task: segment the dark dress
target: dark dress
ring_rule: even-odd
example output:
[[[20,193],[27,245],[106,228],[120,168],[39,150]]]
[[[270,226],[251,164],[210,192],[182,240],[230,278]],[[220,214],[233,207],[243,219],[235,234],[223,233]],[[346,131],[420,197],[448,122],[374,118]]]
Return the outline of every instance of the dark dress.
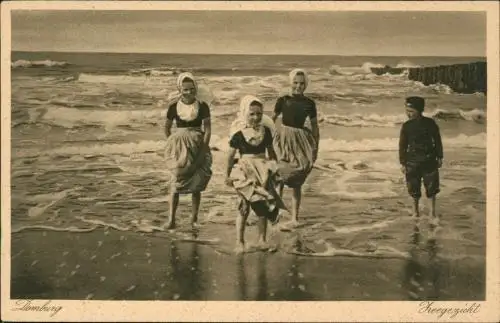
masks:
[[[273,145],[276,152],[281,169],[281,174],[286,185],[290,187],[301,187],[312,170],[315,160],[315,156],[314,151],[317,145],[310,129],[304,127],[305,122],[308,117],[312,119],[317,117],[317,111],[315,102],[311,99],[304,96],[291,96],[287,95],[279,98],[276,103],[274,111],[276,115],[282,114],[282,126],[277,130],[273,141]]]

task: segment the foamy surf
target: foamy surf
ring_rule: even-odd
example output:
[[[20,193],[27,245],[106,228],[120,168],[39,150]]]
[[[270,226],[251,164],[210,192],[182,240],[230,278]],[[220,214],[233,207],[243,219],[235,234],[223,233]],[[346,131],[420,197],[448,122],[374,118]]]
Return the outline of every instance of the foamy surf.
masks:
[[[33,196],[26,196],[27,200],[32,201],[38,204],[28,209],[28,217],[35,218],[39,217],[44,214],[46,210],[55,205],[61,201],[65,198],[71,193],[79,190],[79,188],[75,188],[73,189],[69,189],[65,190],[55,193],[41,194]]]
[[[84,126],[102,126],[106,128],[112,128],[120,126],[136,127],[156,125],[164,122],[160,120],[164,120],[166,115],[166,109],[136,110],[83,110],[75,108],[55,107],[44,109],[32,109],[28,111],[30,118],[30,123],[42,123],[71,129],[72,128]]]
[[[398,138],[365,139],[352,141],[344,140],[337,140],[329,138],[320,141],[320,150],[326,152],[355,152],[378,151],[394,151],[398,150]],[[479,148],[483,149],[486,148],[486,133],[482,133],[469,136],[462,134],[455,137],[443,137],[442,141],[445,147],[450,147],[447,149],[462,148]]]
[[[12,228],[11,231],[13,233],[17,233],[28,230],[36,230],[51,231],[62,232],[83,233],[92,232],[98,228],[98,226],[94,226],[86,228],[77,227],[75,226],[63,227],[59,227],[48,225],[23,225],[25,226],[20,226]]]
[[[18,158],[24,158],[46,156],[65,156],[78,155],[93,156],[130,155],[136,153],[162,153],[164,148],[165,142],[162,140],[143,140],[143,141],[124,143],[110,144],[96,144],[90,145],[72,146],[50,149],[42,151],[19,150],[12,153]],[[398,150],[398,138],[392,138],[369,139],[355,140],[338,140],[327,138],[320,141],[320,149],[323,153],[346,152],[394,151]],[[471,148],[486,149],[486,133],[475,134],[470,136],[462,134],[455,137],[443,137],[443,143],[448,149]],[[227,151],[228,147],[227,138],[215,136],[214,134],[211,146],[217,151]]]
[[[295,237],[290,241],[284,240],[280,248],[285,252],[301,256],[312,257],[347,257],[370,258],[378,258],[382,259],[392,258],[405,259],[409,258],[408,252],[402,251],[390,246],[385,246],[372,243],[368,243],[366,250],[353,250],[334,246],[331,242],[321,239],[312,243],[305,243],[300,240],[300,238]]]
[[[374,113],[369,114],[361,114],[345,115],[331,114],[325,115],[321,118],[326,123],[348,127],[388,127],[390,128],[399,126],[408,120],[406,115],[402,114],[398,115],[381,115]],[[433,110],[435,111],[424,112],[424,116],[438,120],[458,120],[473,121],[478,123],[482,123],[486,122],[486,114],[484,110],[476,109],[468,111],[459,110],[453,111],[439,109]]]
[[[20,59],[22,60],[16,60],[15,62],[11,62],[11,67],[14,68],[18,68],[39,67],[52,67],[59,66],[61,67],[66,66],[69,64],[66,62],[62,61],[42,60],[31,61],[29,60],[24,60]]]
[[[334,65],[330,66],[329,70],[330,74],[335,75],[345,75],[350,76],[360,74],[370,74],[372,73],[371,68],[381,68],[385,65],[370,62],[366,62],[359,66],[342,67],[338,65]]]
[[[132,110],[115,110],[103,107],[98,107],[91,105],[86,109],[69,107],[39,107],[27,110],[29,120],[21,119],[13,122],[13,127],[25,124],[45,124],[69,129],[92,126],[102,127],[109,130],[119,127],[127,127],[133,129],[163,125],[166,115],[167,103],[173,100],[166,100],[150,109]],[[326,113],[328,107],[324,107],[320,114],[320,122],[347,127],[380,127],[391,128],[399,126],[408,119],[404,114],[392,115],[382,115],[375,113],[362,113],[350,114]],[[432,111],[426,111],[424,115],[433,119],[446,121],[455,120],[471,121],[482,124],[486,122],[486,112],[480,109],[464,110],[449,110],[437,109]],[[218,118],[228,117],[235,115],[238,107],[230,105],[229,106],[213,107],[212,116],[215,122]],[[207,90],[201,93],[199,99],[208,103],[217,99]],[[177,96],[177,92],[171,92],[171,99]]]

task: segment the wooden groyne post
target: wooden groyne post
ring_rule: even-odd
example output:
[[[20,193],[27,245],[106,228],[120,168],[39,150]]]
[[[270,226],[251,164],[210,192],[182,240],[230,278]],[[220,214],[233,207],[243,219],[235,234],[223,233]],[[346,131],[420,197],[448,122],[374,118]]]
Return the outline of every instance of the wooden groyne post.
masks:
[[[438,84],[438,83],[448,85],[454,92],[468,94],[478,92],[487,93],[487,66],[486,62],[474,62],[467,64],[443,65],[431,67],[423,67],[407,68],[408,72],[408,79],[420,82],[425,85]],[[372,68],[372,73],[379,75],[387,73],[394,74],[401,74],[402,68],[392,68],[387,66],[383,68]]]

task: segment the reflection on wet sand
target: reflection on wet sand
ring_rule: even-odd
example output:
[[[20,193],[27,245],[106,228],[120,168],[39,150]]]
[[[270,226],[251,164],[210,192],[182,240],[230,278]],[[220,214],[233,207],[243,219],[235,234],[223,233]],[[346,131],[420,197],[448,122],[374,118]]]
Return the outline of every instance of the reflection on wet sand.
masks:
[[[257,291],[256,300],[267,300],[270,293],[269,294],[269,289],[267,277],[267,256],[269,255],[264,254],[260,254],[258,255],[257,274]]]
[[[390,300],[404,299],[415,300],[439,300],[449,296],[449,288],[454,286],[449,277],[455,278],[455,270],[454,263],[442,258],[441,243],[444,238],[438,237],[435,228],[426,228],[421,231],[421,227],[415,224],[409,237],[408,252],[409,257],[405,260],[397,259],[384,260],[376,259],[370,260],[371,268],[367,269],[365,259],[344,257],[316,258],[287,254],[256,252],[238,255],[212,254],[209,246],[181,241],[174,241],[169,248],[167,264],[170,268],[168,292],[161,297],[167,299],[192,300],[265,300],[269,301],[346,300],[378,300],[382,298],[372,296],[384,283],[385,299]],[[401,280],[399,285],[396,280],[399,275]],[[470,279],[462,276],[455,279]]]
[[[237,267],[237,294],[239,300],[265,300],[269,299],[269,296],[274,294],[269,289],[267,277],[267,255],[263,253],[256,255],[256,259],[251,260],[256,260],[257,264],[254,266],[248,264],[249,260],[243,255],[239,255],[236,263]],[[256,279],[255,283],[249,278],[253,277],[255,267],[256,267]],[[256,290],[253,298],[250,292],[253,286]],[[247,275],[249,270],[251,275]]]
[[[174,292],[173,299],[188,300],[197,300],[201,299],[205,288],[206,287],[202,280],[202,273],[200,269],[199,245],[195,243],[183,244],[181,250],[186,251],[186,257],[184,258],[179,249],[181,247],[174,242],[172,242],[170,250],[170,264],[172,272],[172,280]]]
[[[238,255],[237,264],[237,285],[236,283],[238,299],[241,300],[247,300],[247,277],[245,271],[246,267],[245,266],[245,259],[244,255]]]
[[[304,300],[311,300],[315,299],[314,295],[308,291],[307,286],[306,280],[301,270],[301,265],[299,261],[299,256],[294,256],[290,258],[289,268],[288,272],[286,276],[284,276],[284,281],[282,280],[279,285],[281,288],[277,290],[276,296],[276,300],[293,300],[297,301]]]
[[[237,270],[237,274],[236,293],[239,300],[255,300],[259,301],[268,300],[310,300],[314,298],[312,294],[307,291],[306,284],[304,277],[299,268],[298,257],[291,257],[286,274],[273,267],[271,258],[273,254],[259,253],[257,254],[239,256],[236,262]]]
[[[412,231],[409,252],[409,257],[404,267],[404,281],[402,285],[406,291],[407,295],[410,300],[435,300],[439,299],[440,293],[440,264],[437,258],[438,246],[436,235],[436,227],[429,227],[428,238],[424,246],[421,246],[422,236],[420,226],[417,222]]]

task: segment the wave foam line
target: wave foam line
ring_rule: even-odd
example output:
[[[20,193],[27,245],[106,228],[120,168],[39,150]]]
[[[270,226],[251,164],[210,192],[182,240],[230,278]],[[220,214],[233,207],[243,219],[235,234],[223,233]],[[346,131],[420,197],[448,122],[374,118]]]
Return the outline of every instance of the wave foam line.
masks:
[[[170,86],[174,86],[175,79],[171,77],[163,77],[166,76],[161,74],[148,76],[140,75],[111,75],[91,74],[81,73],[78,77],[77,81],[83,83],[93,83],[116,84],[135,84],[144,85],[153,84],[162,85],[169,84]]]
[[[20,150],[13,153],[17,158],[24,158],[46,156],[56,157],[60,156],[77,155],[91,156],[116,155],[121,155],[130,156],[131,154],[152,153],[162,154],[165,147],[165,140],[145,140],[137,142],[114,144],[98,144],[87,146],[74,146],[51,149],[42,151],[26,150]],[[320,140],[320,153],[327,152],[360,152],[383,151],[397,151],[398,147],[398,138],[390,138],[366,139],[353,141],[343,140],[338,140],[329,138]],[[462,134],[452,138],[446,137],[443,138],[443,144],[447,149],[458,148],[475,148],[486,149],[486,133],[480,133],[475,135],[469,136]],[[211,148],[216,151],[227,151],[228,147],[227,138],[213,135]]]
[[[366,115],[360,114],[346,115],[330,114],[323,116],[322,120],[327,123],[348,127],[395,127],[404,123],[407,119],[406,115],[402,114],[398,115],[386,115],[372,114]],[[468,111],[459,110],[451,111],[437,109],[433,111],[424,113],[425,116],[438,120],[458,120],[473,121],[479,123],[485,123],[486,114],[485,110],[475,109]]]
[[[18,121],[18,123],[13,122],[14,127],[23,124],[46,124],[70,129],[75,128],[89,126],[94,126],[103,127],[107,129],[123,126],[134,128],[143,127],[146,125],[157,125],[162,123],[165,118],[166,112],[166,107],[149,109],[133,110],[110,110],[100,109],[84,110],[75,108],[61,107],[52,107],[48,108],[34,108],[28,110],[29,120]],[[336,114],[321,115],[320,120],[327,123],[348,127],[395,127],[405,122],[408,118],[403,114],[395,115],[363,114],[344,115]],[[438,120],[458,120],[473,121],[479,123],[484,123],[486,119],[486,111],[479,109],[475,109],[467,111],[461,110],[448,111],[448,110],[437,109],[423,114],[426,116]],[[235,113],[234,108],[219,108],[214,110],[212,114],[214,118],[221,118],[226,117]],[[207,92],[205,101],[214,100],[214,96]]]
[[[48,67],[61,66],[65,66],[70,65],[66,62],[62,61],[42,60],[34,61],[19,59],[21,60],[16,60],[15,62],[11,62],[11,67],[14,68],[18,68],[37,67]]]
[[[12,233],[18,233],[22,231],[29,230],[43,230],[61,232],[65,232],[84,233],[93,231],[99,227],[95,226],[87,228],[80,228],[72,226],[68,227],[63,227],[63,228],[46,225],[28,225],[26,226],[22,226],[18,228],[14,229],[11,230]]]
[[[386,220],[369,225],[351,226],[347,226],[339,227],[332,225],[332,229],[337,233],[346,234],[363,231],[368,230],[385,228],[386,227],[393,223],[398,222],[398,219],[392,219],[390,220]]]
[[[40,203],[35,206],[31,207],[28,211],[28,217],[32,218],[37,217],[43,214],[46,210],[59,202],[68,196],[72,192],[79,190],[75,188],[73,189],[69,189],[61,191],[56,193],[42,194],[32,197],[28,198],[29,199]]]
[[[385,259],[389,258],[406,259],[410,258],[409,253],[401,251],[391,247],[379,246],[373,251],[365,251],[367,252],[338,248],[336,248],[326,241],[323,241],[326,247],[326,251],[318,252],[311,250],[302,251],[295,248],[287,252],[289,253],[303,256],[316,257],[350,257],[373,258],[385,258]]]
[[[42,123],[71,129],[80,126],[103,126],[107,128],[122,126],[131,126],[136,125],[141,126],[145,124],[157,125],[165,120],[166,109],[134,110],[82,110],[74,108],[58,107],[47,108],[49,109],[41,108],[28,110],[30,119],[29,123]]]
[[[347,152],[390,151],[397,151],[399,139],[395,138],[366,139],[353,141],[329,139],[320,140],[320,152],[324,151],[331,152]],[[469,136],[464,134],[461,134],[455,137],[443,137],[443,145],[448,148],[486,148],[486,139],[487,141],[486,133],[480,133],[478,134]]]
[[[99,226],[109,227],[119,231],[129,231],[130,228],[128,227],[122,226],[115,224],[105,222],[101,220],[95,219],[88,219],[81,216],[76,216],[75,218],[83,222],[90,223],[88,224],[93,224]]]

